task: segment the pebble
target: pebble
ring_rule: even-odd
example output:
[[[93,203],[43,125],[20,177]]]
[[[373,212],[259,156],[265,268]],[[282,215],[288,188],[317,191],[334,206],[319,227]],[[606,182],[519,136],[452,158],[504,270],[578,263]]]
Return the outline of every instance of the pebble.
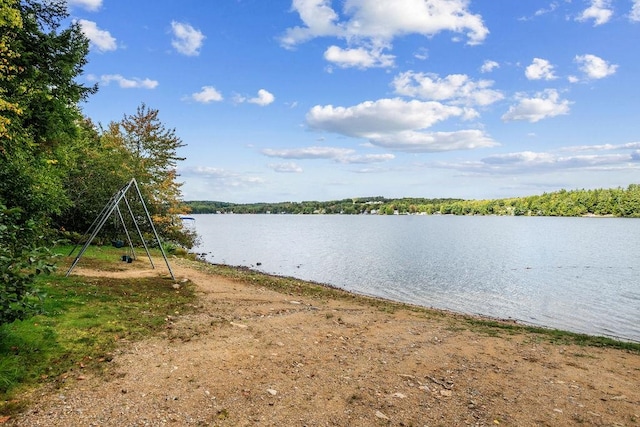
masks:
[[[276,390],[272,389],[267,389],[266,392],[273,396],[277,395],[278,392]]]
[[[380,419],[386,420],[390,420],[389,419],[385,414],[380,411],[376,411],[375,416]]]

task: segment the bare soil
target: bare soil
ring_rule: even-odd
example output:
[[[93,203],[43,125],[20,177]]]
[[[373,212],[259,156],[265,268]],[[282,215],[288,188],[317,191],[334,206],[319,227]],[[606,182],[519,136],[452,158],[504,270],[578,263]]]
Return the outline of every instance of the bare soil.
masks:
[[[196,285],[199,298],[197,313],[167,317],[165,333],[142,342],[122,344],[104,373],[71,372],[61,388],[45,387],[32,393],[30,409],[5,423],[12,426],[476,426],[566,426],[570,425],[635,426],[640,424],[640,355],[625,350],[552,344],[532,332],[484,332],[453,314],[437,314],[407,309],[382,310],[359,300],[298,297],[208,274],[183,260],[171,261],[178,285],[188,279]],[[142,270],[134,264],[125,271],[110,273],[77,269],[73,274],[125,276],[166,275],[166,271]]]

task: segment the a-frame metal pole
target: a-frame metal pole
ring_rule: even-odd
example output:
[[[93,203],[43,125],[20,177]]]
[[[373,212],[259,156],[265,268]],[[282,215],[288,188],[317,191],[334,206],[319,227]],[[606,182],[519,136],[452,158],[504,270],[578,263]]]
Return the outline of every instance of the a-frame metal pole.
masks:
[[[102,216],[99,220],[98,223],[90,237],[85,243],[84,245],[68,270],[65,276],[68,277],[92,241],[104,225],[108,219],[113,213],[121,199],[122,199],[128,190],[132,186],[133,178],[129,183],[120,190],[116,194],[112,199],[111,203],[107,204],[108,208],[103,210]]]
[[[129,246],[131,250],[132,258],[136,260],[136,257],[134,247],[130,235],[123,217],[119,207],[117,204],[115,210],[120,220],[124,230]],[[124,200],[126,200],[126,197],[124,197]]]
[[[120,194],[121,191],[125,188],[123,187],[111,197],[111,198],[96,217],[93,222],[86,231],[78,242],[72,249],[68,255],[71,256],[78,246],[79,246],[80,242],[84,241],[85,237],[93,233],[94,226],[96,226],[105,213],[115,201]]]
[[[145,250],[149,260],[153,269],[155,269],[155,266],[150,253],[147,245],[143,235],[136,220],[133,212],[127,198],[125,197],[124,196],[124,201],[135,226],[138,234]]]
[[[148,220],[157,242],[165,262],[167,266],[171,276],[174,281],[175,279],[174,273],[171,268],[167,257],[158,234],[151,218],[136,180],[133,177],[132,182],[136,190],[141,202],[145,212],[147,219]]]

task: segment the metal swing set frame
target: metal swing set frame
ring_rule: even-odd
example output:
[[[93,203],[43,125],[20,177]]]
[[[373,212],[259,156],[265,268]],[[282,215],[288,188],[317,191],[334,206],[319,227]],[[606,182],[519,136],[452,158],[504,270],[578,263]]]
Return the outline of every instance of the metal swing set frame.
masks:
[[[147,245],[126,194],[133,188],[143,208],[147,220],[159,247],[172,279],[176,280],[159,237],[148,210],[136,179],[132,178],[128,183],[115,193],[99,214],[79,242],[86,241],[66,273],[67,278],[73,270],[86,250],[108,220],[115,212],[124,229],[127,240],[133,259],[135,259],[135,253],[133,244],[123,216],[120,208],[120,204],[123,200],[126,208],[130,215],[136,230],[145,250],[152,267],[156,269]],[[75,252],[80,243],[78,243],[71,251],[69,257]]]

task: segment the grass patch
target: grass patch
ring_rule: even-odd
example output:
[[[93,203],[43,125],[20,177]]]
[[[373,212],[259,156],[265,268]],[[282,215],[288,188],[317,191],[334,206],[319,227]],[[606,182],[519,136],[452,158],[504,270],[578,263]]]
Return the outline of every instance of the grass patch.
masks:
[[[187,282],[178,289],[173,288],[174,280],[160,277],[128,279],[92,278],[77,276],[63,277],[66,271],[63,265],[57,275],[40,278],[38,285],[46,294],[42,314],[23,320],[0,326],[0,415],[11,415],[25,406],[14,399],[21,391],[48,381],[55,381],[72,373],[90,369],[100,371],[111,358],[111,352],[124,342],[140,340],[164,329],[166,316],[192,311],[196,297],[193,286]],[[95,268],[106,269],[118,262],[113,260],[120,250],[91,248],[83,257],[82,262]]]

